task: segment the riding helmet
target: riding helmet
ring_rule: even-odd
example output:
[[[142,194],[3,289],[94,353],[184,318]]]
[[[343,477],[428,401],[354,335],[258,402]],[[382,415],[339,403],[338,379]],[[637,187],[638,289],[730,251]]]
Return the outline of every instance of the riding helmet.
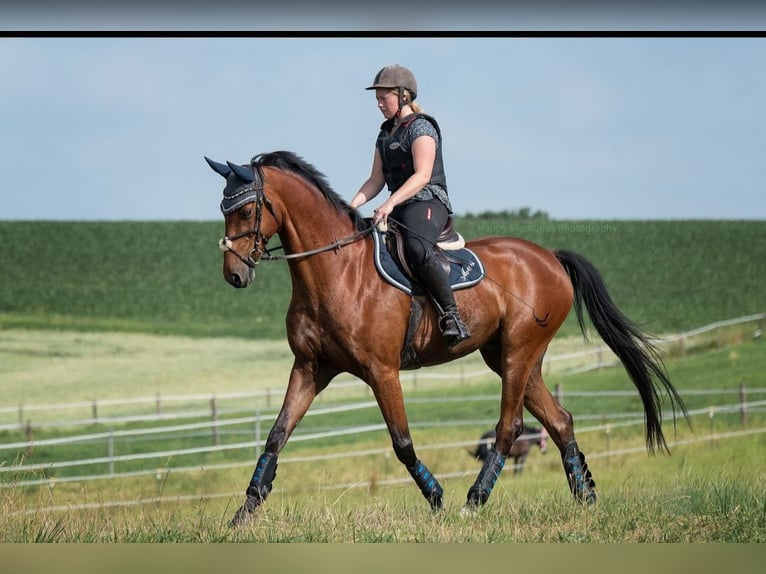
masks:
[[[412,100],[415,100],[417,93],[417,82],[412,72],[408,69],[395,63],[395,65],[386,66],[379,71],[375,77],[372,85],[364,89],[369,90],[380,88],[405,88],[410,92]]]

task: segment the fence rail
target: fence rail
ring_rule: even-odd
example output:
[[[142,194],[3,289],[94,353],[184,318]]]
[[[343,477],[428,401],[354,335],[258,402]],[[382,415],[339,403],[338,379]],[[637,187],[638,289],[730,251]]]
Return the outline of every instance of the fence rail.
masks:
[[[0,466],[0,475],[10,473],[25,473],[81,466],[108,465],[108,472],[97,475],[18,480],[6,483],[0,482],[0,488],[16,486],[30,486],[60,482],[96,480],[109,477],[150,475],[160,471],[138,471],[118,474],[114,472],[114,463],[156,459],[246,449],[259,449],[264,443],[258,438],[260,434],[259,426],[264,420],[260,417],[247,417],[224,422],[230,425],[249,424],[256,423],[255,439],[237,443],[119,455],[114,455],[114,438],[208,428],[216,424],[222,425],[224,421],[201,423],[149,429],[139,429],[84,435],[62,439],[51,439],[29,443],[21,442],[0,445],[0,449],[16,449],[28,447],[70,444],[85,441],[104,439],[108,441],[107,456],[86,459],[29,464]],[[595,426],[578,429],[578,433],[601,431],[608,435],[613,429],[644,424],[644,412],[604,413],[578,415],[578,420],[597,420],[610,422]],[[717,405],[687,411],[690,417],[707,416],[710,420],[710,429],[712,434],[714,417],[720,414],[739,413],[741,418],[747,411],[766,410],[766,400],[752,402]],[[309,441],[385,430],[386,426],[382,423],[348,427],[293,436],[291,442]],[[373,401],[310,411],[307,415],[330,415],[340,412],[368,409],[377,406]],[[462,421],[450,421],[438,423],[424,423],[430,426],[454,427]],[[200,466],[192,467],[172,467],[174,473],[202,470]],[[231,464],[221,465],[205,465],[204,469],[231,468]],[[476,441],[470,441],[458,445],[467,447]],[[412,427],[425,426],[414,423]],[[346,456],[347,452],[341,454],[332,456]],[[477,425],[477,420],[469,423]],[[252,465],[248,462],[239,464]],[[741,422],[744,428],[744,418]]]
[[[79,401],[55,404],[25,404],[0,406],[0,415],[16,414],[17,422],[0,424],[0,430],[23,430],[27,432],[38,426],[55,427],[80,426],[96,424],[120,424],[138,422],[167,421],[208,417],[217,418],[224,414],[230,415],[245,412],[242,408],[235,410],[220,408],[227,401],[236,401],[240,404],[245,400],[261,401],[265,403],[258,409],[267,410],[283,400],[284,390],[268,389],[250,392],[218,393],[203,393],[184,395],[157,395],[146,397]],[[616,364],[618,360],[606,345],[598,345],[583,350],[545,357],[543,370],[547,375],[555,369],[563,375],[598,369]],[[684,355],[692,346],[691,340],[734,326],[755,322],[754,336],[762,337],[766,313],[761,313],[720,321],[682,333],[667,335],[657,340],[662,351],[668,352],[674,348]],[[29,414],[36,413],[73,411],[80,409],[90,409],[91,417],[67,420],[45,421],[33,421]],[[401,373],[402,384],[415,384],[419,381],[456,380],[456,373],[435,373],[427,372]],[[154,412],[148,413],[104,417],[98,414],[107,408],[135,406],[152,404]],[[333,382],[332,389],[367,389],[364,382],[351,376]],[[461,380],[493,376],[488,367],[467,371],[461,367],[459,374]],[[176,403],[184,407],[195,402],[207,403],[204,408],[188,409],[176,413],[162,412],[167,405]],[[723,341],[718,337],[716,344],[721,347]],[[574,392],[569,392],[568,396],[575,396]]]
[[[123,476],[152,473],[156,471],[137,471],[129,473],[115,473],[115,463],[263,447],[263,426],[276,418],[276,408],[248,408],[228,411],[220,408],[220,401],[256,398],[270,400],[276,395],[272,390],[254,392],[161,396],[95,401],[81,401],[57,405],[41,404],[0,407],[0,413],[19,412],[19,424],[0,425],[0,431],[24,429],[26,440],[0,444],[0,452],[92,442],[106,442],[108,455],[88,459],[9,465],[0,461],[0,477],[13,473],[43,472],[51,469],[106,464],[109,472],[96,476],[58,477],[0,483],[0,487],[45,484],[51,481],[94,480],[111,476]],[[138,422],[167,422],[200,417],[207,420],[137,429],[111,430],[73,436],[34,440],[31,420],[23,417],[23,413],[67,410],[91,408],[94,417],[78,420],[45,422],[45,428],[99,424],[120,424]],[[729,404],[720,404],[690,411],[690,416],[706,416],[710,418],[711,431],[715,416],[738,412],[744,429],[747,412],[758,412],[766,409],[766,400],[752,400],[753,395],[766,394],[766,388],[746,388],[741,383],[738,389],[705,389],[684,391],[684,395],[728,396],[737,393],[739,401]],[[179,449],[115,455],[115,440],[137,437],[164,437],[178,438],[180,432],[212,437],[212,444]],[[766,313],[714,323],[685,333],[663,337],[662,342],[665,349],[675,343],[685,341],[679,348],[684,352],[689,349],[689,340],[736,325],[756,322],[758,326],[753,336],[761,336]],[[643,423],[643,412],[578,414],[578,420],[612,421],[594,428],[608,433],[613,428]],[[585,368],[598,368],[606,363],[607,346],[549,357],[551,363],[594,358],[594,362],[561,372],[566,373]],[[328,429],[320,432],[297,434],[290,439],[294,442],[384,430],[383,424]],[[378,408],[375,401],[367,400],[349,404],[312,407],[305,416],[332,415],[339,412]],[[128,406],[152,403],[155,413],[109,417],[97,416],[99,408]],[[565,397],[635,396],[635,390],[615,391],[563,391],[557,383],[555,393],[560,402]],[[177,413],[162,413],[162,405],[175,402],[185,406],[194,401],[208,401],[209,408],[189,410]],[[430,373],[404,374],[402,380],[455,379],[455,374]],[[250,434],[248,440],[220,445],[220,435],[227,433]],[[424,398],[415,396],[408,399],[408,403],[443,402],[459,400],[451,397]],[[460,397],[460,401],[497,401],[497,395],[476,395],[471,397]],[[362,387],[363,383],[358,380],[334,382],[334,388]],[[489,369],[466,372],[461,368],[461,377],[468,378],[490,374]],[[448,425],[465,424],[482,424],[489,421],[449,421]],[[180,472],[201,467],[174,467],[173,472]],[[411,426],[437,426],[442,423],[423,423]],[[248,416],[230,416],[245,412]],[[579,428],[577,433],[589,431]],[[204,468],[222,468],[230,465]],[[238,426],[246,430],[233,430]],[[720,346],[721,338],[715,343]]]

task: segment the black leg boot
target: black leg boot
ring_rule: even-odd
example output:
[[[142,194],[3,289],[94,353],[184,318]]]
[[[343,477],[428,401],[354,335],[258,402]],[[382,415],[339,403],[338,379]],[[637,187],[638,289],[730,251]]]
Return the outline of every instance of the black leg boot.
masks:
[[[453,346],[465,339],[469,338],[470,334],[460,318],[450,284],[449,279],[430,250],[419,268],[419,276],[426,290],[429,294],[437,310],[439,317],[439,327],[443,336],[448,342],[449,346]]]

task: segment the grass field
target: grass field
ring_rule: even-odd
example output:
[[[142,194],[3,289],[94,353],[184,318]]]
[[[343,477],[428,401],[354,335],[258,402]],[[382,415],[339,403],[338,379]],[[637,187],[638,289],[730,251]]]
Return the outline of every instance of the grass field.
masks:
[[[233,336],[254,339],[284,339],[284,315],[290,298],[288,267],[283,262],[260,264],[254,286],[239,292],[228,285],[221,276],[221,254],[216,244],[223,231],[221,222],[0,222],[0,240],[5,247],[0,263],[0,328],[73,329],[83,331],[115,331],[197,336]],[[766,266],[766,221],[531,221],[514,219],[465,217],[456,219],[456,226],[468,239],[488,235],[521,236],[551,248],[565,248],[583,253],[603,273],[616,303],[633,319],[655,332],[679,331],[722,319],[763,312],[766,307]],[[563,335],[574,335],[576,327],[572,320],[564,324]]]
[[[603,425],[612,413],[639,413],[638,396],[577,396],[576,391],[632,390],[621,367],[587,373],[549,377],[564,386],[564,404],[575,416],[579,440],[597,482],[600,499],[595,508],[581,508],[571,501],[555,449],[545,456],[534,451],[521,477],[505,472],[488,505],[475,515],[463,516],[460,511],[467,490],[479,469],[458,443],[475,440],[496,416],[496,401],[472,402],[470,396],[497,395],[498,385],[494,380],[421,385],[406,392],[415,445],[433,472],[445,476],[445,511],[434,516],[401,466],[390,454],[390,442],[384,429],[318,441],[289,443],[282,456],[274,491],[252,525],[232,532],[226,525],[252,469],[255,452],[243,450],[119,466],[116,471],[156,466],[156,474],[26,488],[3,489],[0,541],[123,542],[645,542],[766,542],[766,506],[763,464],[766,448],[763,431],[766,415],[761,409],[749,414],[747,429],[742,429],[737,411],[717,415],[715,421],[708,420],[707,407],[737,399],[693,393],[705,389],[736,390],[741,382],[763,390],[766,359],[760,339],[668,359],[668,371],[693,413],[693,431],[680,422],[675,433],[667,412],[665,428],[673,455],[648,456],[643,449],[641,423],[620,427],[621,418],[612,419],[615,428],[605,435]],[[296,434],[380,423],[380,414],[374,408],[322,417],[306,417]],[[43,448],[27,454],[27,462],[86,457],[104,453],[102,442],[59,451]],[[204,437],[162,441],[162,448],[210,444]],[[330,394],[314,408],[359,401],[359,397]],[[157,448],[138,440],[116,446],[119,454]],[[275,372],[289,368],[288,356],[271,364]],[[3,442],[19,439],[21,434],[5,432]],[[173,472],[173,467],[198,466],[200,470]],[[473,424],[444,425],[445,421],[474,420]],[[37,438],[54,437],[59,431],[46,431]],[[69,432],[97,431],[99,426]],[[341,455],[372,450],[371,454]],[[242,439],[222,436],[223,442]]]

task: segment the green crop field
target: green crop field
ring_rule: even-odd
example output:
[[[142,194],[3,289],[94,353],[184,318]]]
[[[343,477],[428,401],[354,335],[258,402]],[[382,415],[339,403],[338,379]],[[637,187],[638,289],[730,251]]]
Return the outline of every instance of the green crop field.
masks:
[[[290,296],[289,274],[285,262],[265,262],[258,266],[255,285],[240,291],[229,286],[220,275],[222,258],[216,244],[223,232],[223,222],[37,222],[0,222],[0,240],[4,247],[0,265],[0,328],[16,327],[92,331],[125,331],[192,336],[231,336],[262,339],[282,339],[285,335],[284,319]],[[616,303],[632,318],[654,332],[675,332],[723,319],[762,312],[766,307],[766,265],[766,221],[541,221],[512,218],[459,217],[455,225],[468,239],[489,235],[521,236],[553,249],[564,248],[577,251],[590,258],[604,276]],[[563,328],[564,334],[575,334],[575,324],[570,319]]]

